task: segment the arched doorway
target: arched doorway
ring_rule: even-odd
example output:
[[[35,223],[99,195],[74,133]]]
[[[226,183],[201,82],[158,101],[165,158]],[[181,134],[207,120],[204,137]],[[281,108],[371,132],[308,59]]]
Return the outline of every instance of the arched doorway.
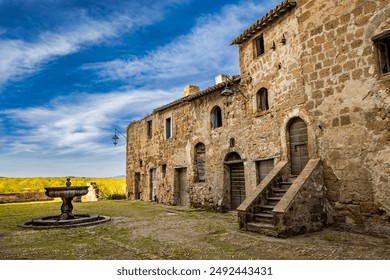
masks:
[[[288,126],[289,140],[290,155],[291,169],[291,175],[299,175],[309,160],[309,155],[307,145],[308,141],[307,128],[305,123],[300,117],[295,117],[290,121]]]
[[[245,182],[244,165],[239,154],[234,152],[228,155],[225,162],[229,168],[230,186],[230,192],[231,210],[237,209],[240,204],[244,201],[246,196],[245,189]]]

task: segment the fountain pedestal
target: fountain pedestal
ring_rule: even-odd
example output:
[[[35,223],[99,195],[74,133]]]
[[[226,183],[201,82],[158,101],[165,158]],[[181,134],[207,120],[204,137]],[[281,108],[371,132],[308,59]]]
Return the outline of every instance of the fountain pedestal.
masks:
[[[87,195],[89,186],[76,186],[74,187],[47,187],[45,188],[46,192],[45,193],[47,196],[52,198],[61,197],[61,198],[63,202],[61,206],[61,214],[59,217],[60,220],[73,219],[74,217],[73,213],[72,212],[73,208],[72,201],[74,197],[79,196]]]

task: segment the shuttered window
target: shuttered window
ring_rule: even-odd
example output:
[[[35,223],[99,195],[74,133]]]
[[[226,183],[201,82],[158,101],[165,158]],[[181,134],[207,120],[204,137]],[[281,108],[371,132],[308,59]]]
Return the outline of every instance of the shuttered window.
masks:
[[[205,145],[202,143],[198,143],[195,147],[195,156],[196,176],[196,182],[204,182],[205,180]]]

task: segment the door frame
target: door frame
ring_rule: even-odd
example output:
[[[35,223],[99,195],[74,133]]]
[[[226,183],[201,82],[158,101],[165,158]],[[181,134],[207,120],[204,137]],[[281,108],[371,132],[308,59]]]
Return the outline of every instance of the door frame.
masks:
[[[245,200],[246,196],[246,188],[245,171],[245,167],[244,163],[246,160],[242,158],[240,154],[236,152],[231,152],[226,155],[224,163],[225,168],[224,177],[224,185],[226,186],[227,190],[227,202],[228,200],[227,207],[231,210],[236,210],[236,208],[233,209],[233,201],[232,196],[233,196],[232,191],[231,172],[231,165],[240,164],[242,164],[243,169],[244,181],[244,198],[241,202],[241,203]],[[229,160],[229,157],[233,155],[233,154],[237,155],[240,159]],[[240,199],[241,201],[241,197],[240,195]]]
[[[183,206],[187,206],[191,203],[189,203],[189,198],[187,190],[186,190],[188,186],[188,168],[186,167],[177,167],[175,168],[174,169],[174,205]],[[185,190],[186,194],[184,197],[185,200],[183,204],[181,193],[180,174],[183,170],[184,171],[186,175],[185,180],[186,184],[185,185],[184,192]]]
[[[301,118],[299,117],[295,117],[290,119],[287,125],[288,146],[288,150],[289,154],[288,155],[290,166],[291,174],[294,175],[299,175],[302,171],[310,159],[309,151],[308,146],[308,130],[306,122]],[[307,152],[307,160],[302,167],[302,161],[300,160],[304,157],[296,157],[298,156],[293,157],[294,155],[292,148],[291,137],[291,126],[294,121],[298,121],[302,122],[305,126],[306,138],[304,141],[299,141],[295,142],[297,143],[294,147],[295,151],[299,151],[299,155],[300,154],[302,150],[306,152]],[[296,161],[294,160],[299,160],[300,164],[300,171],[298,172],[293,172],[293,161]],[[306,147],[302,149],[301,147]]]

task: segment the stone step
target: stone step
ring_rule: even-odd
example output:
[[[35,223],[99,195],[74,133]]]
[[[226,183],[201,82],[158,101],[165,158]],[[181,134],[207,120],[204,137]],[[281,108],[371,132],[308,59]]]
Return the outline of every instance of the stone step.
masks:
[[[282,185],[292,185],[293,182],[276,182],[276,184],[281,186]]]
[[[287,191],[287,189],[276,189],[274,188],[271,190],[274,197],[280,197],[284,196],[284,195]]]
[[[261,207],[260,208],[269,210],[273,210],[274,206],[275,205],[264,204],[259,206]]]
[[[262,223],[273,224],[274,220],[273,218],[273,214],[272,213],[262,212],[261,213],[257,213],[253,215],[253,221],[251,222],[258,222]]]
[[[253,214],[253,216],[262,218],[266,218],[273,219],[273,215],[272,214],[262,213],[255,213],[257,214]]]
[[[246,230],[256,232],[270,236],[277,237],[278,235],[278,234],[274,226],[270,224],[266,223],[251,222],[246,224]]]
[[[266,204],[264,205],[260,205],[260,209],[261,209],[259,213],[262,213],[269,214],[273,215],[273,212],[272,212],[275,206],[275,205]]]
[[[290,189],[289,188],[292,184],[292,182],[275,182],[273,186],[274,189],[286,190]]]
[[[272,192],[275,193],[283,193],[283,194],[287,192],[287,189],[272,188]]]

